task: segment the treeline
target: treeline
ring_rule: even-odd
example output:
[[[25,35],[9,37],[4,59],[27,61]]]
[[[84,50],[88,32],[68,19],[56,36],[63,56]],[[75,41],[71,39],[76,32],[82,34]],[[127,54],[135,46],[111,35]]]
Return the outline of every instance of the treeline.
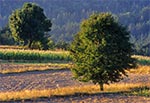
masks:
[[[100,12],[109,12],[113,13],[116,18],[117,19],[118,19],[121,24],[127,26],[128,29],[131,33],[131,41],[135,44],[134,46],[135,50],[135,54],[146,55],[150,55],[150,4],[150,0],[20,0],[22,1],[14,0],[1,0],[0,3],[1,8],[0,13],[0,25],[1,29],[0,34],[0,44],[15,44],[9,32],[9,28],[6,27],[6,26],[8,22],[8,18],[12,11],[16,9],[21,7],[24,3],[25,2],[34,2],[41,6],[44,10],[47,17],[49,17],[52,21],[52,29],[50,33],[49,31],[49,36],[56,42],[60,42],[56,45],[59,47],[58,45],[59,43],[64,44],[71,42],[73,39],[74,34],[76,34],[79,29],[79,25],[82,20],[87,18],[90,15],[95,12],[99,13]]]

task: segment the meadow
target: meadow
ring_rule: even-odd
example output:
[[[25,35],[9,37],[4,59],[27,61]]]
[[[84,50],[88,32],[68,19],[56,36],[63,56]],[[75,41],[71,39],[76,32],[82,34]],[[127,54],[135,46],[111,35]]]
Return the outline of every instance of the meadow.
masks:
[[[46,51],[38,50],[30,50],[14,49],[0,49],[0,60],[18,61],[29,61],[33,62],[31,61],[35,62],[33,61],[41,62],[56,61],[56,60],[59,61],[70,61],[71,59],[70,54],[69,56],[69,52],[65,51],[49,51],[51,50]]]
[[[138,63],[137,67],[127,71],[128,77],[125,77],[122,81],[108,85],[104,85],[104,91],[100,91],[99,86],[91,83],[82,83],[72,78],[72,74],[70,70],[71,65],[71,58],[68,51],[50,51],[28,50],[24,50],[16,48],[12,49],[8,47],[7,49],[1,48],[0,51],[0,82],[0,101],[11,102],[34,102],[73,102],[90,102],[97,103],[98,101],[109,102],[115,102],[117,99],[120,103],[124,101],[129,102],[149,102],[150,100],[150,61],[150,57],[140,56],[132,56],[137,59],[137,63]]]

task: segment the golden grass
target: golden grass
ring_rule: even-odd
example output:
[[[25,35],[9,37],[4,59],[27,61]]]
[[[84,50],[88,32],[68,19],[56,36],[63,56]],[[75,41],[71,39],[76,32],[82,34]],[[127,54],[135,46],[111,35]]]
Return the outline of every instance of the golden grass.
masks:
[[[15,52],[16,53],[21,52],[25,52],[34,53],[32,52],[37,53],[42,53],[46,54],[47,53],[60,54],[69,54],[69,51],[59,50],[32,50],[18,49],[10,49],[12,48],[6,49],[7,48],[3,49],[0,48],[0,51],[7,52]]]
[[[146,66],[138,65],[140,66],[135,67],[137,68],[131,69],[128,71],[127,70],[128,73],[141,74],[150,74],[150,66]]]
[[[16,100],[33,99],[35,99],[41,97],[45,97],[56,96],[56,95],[58,96],[73,95],[77,93],[90,93],[88,94],[97,93],[101,93],[99,89],[99,86],[97,85],[84,85],[86,86],[70,87],[66,87],[54,89],[42,90],[25,90],[14,92],[0,92],[0,101],[5,101]],[[117,84],[105,85],[104,88],[106,90],[102,92],[116,92],[125,91],[129,91],[134,88],[142,87],[146,86],[150,86],[150,84],[142,84],[138,83],[140,84]]]
[[[150,56],[143,56],[137,55],[133,55],[132,57],[137,59],[150,60]]]
[[[9,64],[5,63],[7,64],[0,64],[0,73],[4,74],[11,73],[18,73],[32,71],[38,71],[51,70],[56,69],[54,70],[59,69],[66,69],[71,67],[71,64],[67,63],[69,64],[52,63],[38,64],[11,64],[7,63]]]
[[[21,46],[16,46],[4,45],[0,45],[0,49],[23,49],[25,47]]]

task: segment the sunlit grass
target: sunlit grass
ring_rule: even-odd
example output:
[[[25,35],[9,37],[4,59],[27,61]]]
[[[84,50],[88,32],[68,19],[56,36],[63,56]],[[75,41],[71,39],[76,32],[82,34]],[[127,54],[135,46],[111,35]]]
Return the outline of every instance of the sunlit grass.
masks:
[[[128,73],[141,74],[150,74],[150,66],[147,66],[139,65],[135,68],[131,69],[128,71],[127,70]]]
[[[136,68],[131,69],[128,71],[129,73],[140,74],[150,74],[150,57],[148,56],[147,56],[133,55],[132,57],[137,59],[137,63],[138,63]]]
[[[25,90],[14,92],[0,92],[0,101],[5,101],[16,100],[33,99],[41,97],[59,96],[73,95],[77,93],[89,93],[87,94],[99,93],[118,92],[125,92],[130,91],[134,88],[139,88],[147,86],[150,86],[150,84],[142,84],[138,83],[140,84],[116,84],[106,85],[104,86],[105,90],[106,91],[101,92],[98,85],[88,85],[75,87],[71,86],[73,87],[66,87],[54,89],[40,90]]]
[[[144,56],[138,55],[134,55],[131,57],[138,59],[150,60],[150,56]]]
[[[24,47],[22,46],[15,46],[11,45],[13,46],[7,45],[0,45],[0,49],[24,49]]]
[[[150,65],[150,57],[148,56],[144,56],[136,55],[131,56],[136,59],[137,59],[137,63],[140,65]]]

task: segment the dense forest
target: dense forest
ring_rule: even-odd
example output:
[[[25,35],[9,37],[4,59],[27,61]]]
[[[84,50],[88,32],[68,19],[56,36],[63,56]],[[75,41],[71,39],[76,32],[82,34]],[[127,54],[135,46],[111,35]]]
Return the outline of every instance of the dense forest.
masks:
[[[49,31],[49,36],[56,42],[64,41],[68,43],[72,41],[73,39],[74,34],[76,34],[79,29],[80,22],[84,19],[88,18],[92,13],[111,12],[121,24],[127,27],[131,34],[131,42],[134,43],[135,53],[135,54],[146,55],[150,55],[150,0],[0,0],[0,44],[15,44],[10,34],[11,34],[7,25],[8,25],[8,18],[11,13],[16,9],[21,8],[24,3],[27,2],[33,2],[37,4],[43,8],[47,17],[51,19],[52,23],[52,29],[50,33]]]

